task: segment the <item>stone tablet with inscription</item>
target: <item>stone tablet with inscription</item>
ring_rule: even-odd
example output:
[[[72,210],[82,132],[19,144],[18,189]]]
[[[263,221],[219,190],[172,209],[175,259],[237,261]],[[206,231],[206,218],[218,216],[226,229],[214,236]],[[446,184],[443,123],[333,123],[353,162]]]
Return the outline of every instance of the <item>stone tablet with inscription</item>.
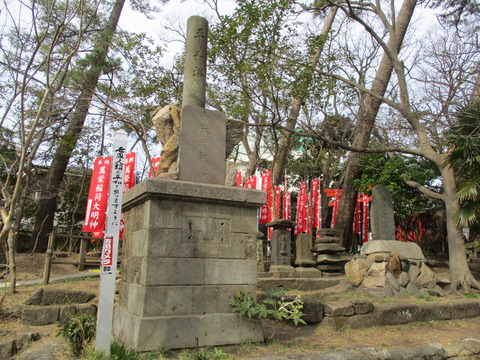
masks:
[[[226,173],[225,151],[226,145],[226,115],[217,111],[209,110],[193,105],[188,105],[183,107],[181,115],[182,121],[180,127],[178,166],[178,179],[180,180],[210,184],[224,185]]]
[[[395,229],[393,205],[393,200],[390,191],[382,184],[374,186],[372,193],[372,201],[370,219],[371,217],[371,228],[372,240],[395,240]]]

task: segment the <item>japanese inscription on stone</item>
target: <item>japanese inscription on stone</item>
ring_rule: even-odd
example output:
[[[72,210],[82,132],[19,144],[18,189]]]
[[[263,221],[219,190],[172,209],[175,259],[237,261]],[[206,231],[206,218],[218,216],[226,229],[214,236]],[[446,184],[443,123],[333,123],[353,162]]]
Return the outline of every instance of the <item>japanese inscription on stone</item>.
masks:
[[[372,192],[371,224],[372,240],[395,240],[395,228],[393,206],[393,201],[390,191],[383,185],[376,185]]]
[[[225,181],[226,167],[225,159],[226,135],[226,115],[217,111],[208,110],[192,105],[188,105],[183,107],[181,116],[182,120],[181,125],[179,146],[178,177],[179,180],[213,184],[224,185]]]

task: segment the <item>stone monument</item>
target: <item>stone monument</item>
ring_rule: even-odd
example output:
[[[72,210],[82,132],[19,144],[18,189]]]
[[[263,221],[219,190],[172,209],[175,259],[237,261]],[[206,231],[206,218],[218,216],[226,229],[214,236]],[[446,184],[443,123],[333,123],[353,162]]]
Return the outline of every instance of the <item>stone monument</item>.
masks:
[[[151,351],[160,348],[179,348],[233,344],[251,341],[264,341],[260,323],[240,317],[232,312],[229,304],[240,291],[254,293],[256,286],[256,259],[257,211],[265,202],[265,195],[262,191],[218,185],[225,176],[224,158],[221,165],[216,159],[214,152],[225,155],[225,130],[224,115],[204,109],[205,69],[206,54],[207,24],[204,18],[194,17],[188,21],[187,37],[185,87],[182,125],[184,134],[180,136],[179,180],[152,178],[143,181],[125,194],[123,204],[125,231],[121,272],[122,276],[119,286],[119,302],[115,312],[113,335],[127,347],[140,351]],[[192,43],[201,47],[190,47]]]
[[[395,240],[395,227],[393,205],[393,200],[390,191],[385,186],[380,184],[381,185],[375,185],[372,192],[372,197],[371,212],[370,216],[371,220],[371,230],[372,240]]]
[[[421,249],[417,244],[397,241],[395,237],[395,228],[393,208],[393,202],[391,194],[387,188],[383,185],[375,185],[372,194],[372,204],[370,218],[371,218],[372,240],[366,243],[362,246],[361,255],[367,255],[377,253],[390,253],[397,252],[402,259],[421,260],[425,259]]]

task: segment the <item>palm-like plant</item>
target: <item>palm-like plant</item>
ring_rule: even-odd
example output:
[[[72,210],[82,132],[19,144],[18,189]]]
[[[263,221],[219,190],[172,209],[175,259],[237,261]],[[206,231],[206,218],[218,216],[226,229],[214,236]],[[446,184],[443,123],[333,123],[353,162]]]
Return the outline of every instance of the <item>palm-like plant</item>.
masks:
[[[480,119],[480,102],[476,102],[463,108],[458,112],[456,124],[451,129],[447,135],[447,138],[452,145],[448,158],[448,164],[454,167],[458,176],[459,188],[456,196],[461,203],[461,209],[456,215],[459,226],[466,227],[480,221]]]

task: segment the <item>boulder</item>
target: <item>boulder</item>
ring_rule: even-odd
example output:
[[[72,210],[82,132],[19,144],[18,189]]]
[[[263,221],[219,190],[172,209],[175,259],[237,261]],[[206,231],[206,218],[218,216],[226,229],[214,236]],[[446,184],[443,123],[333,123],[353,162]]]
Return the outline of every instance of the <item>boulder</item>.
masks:
[[[396,278],[398,278],[401,272],[402,271],[400,258],[398,252],[394,251],[392,255],[389,260],[389,272]]]
[[[371,264],[367,259],[363,258],[359,258],[351,261],[345,264],[345,272],[347,281],[354,286],[358,286],[362,283],[363,279]]]
[[[407,272],[403,271],[404,272],[401,272],[397,280],[398,280],[399,285],[402,287],[406,287],[410,280],[409,276]]]
[[[372,254],[369,254],[367,257],[368,260],[372,262],[384,262],[389,261],[390,257],[391,256],[387,253],[376,253]]]
[[[425,260],[425,258],[420,247],[417,244],[391,240],[373,240],[365,243],[362,248],[361,253],[363,255],[367,255],[375,253],[390,253],[397,252],[401,260],[409,259],[418,260]]]
[[[425,264],[422,264],[419,275],[418,276],[415,281],[415,285],[416,284],[418,288],[425,288],[432,289],[436,286],[437,282],[437,278],[435,273]]]
[[[387,263],[383,262],[381,263],[372,263],[367,272],[364,278],[362,285],[366,288],[384,288],[386,284]]]

